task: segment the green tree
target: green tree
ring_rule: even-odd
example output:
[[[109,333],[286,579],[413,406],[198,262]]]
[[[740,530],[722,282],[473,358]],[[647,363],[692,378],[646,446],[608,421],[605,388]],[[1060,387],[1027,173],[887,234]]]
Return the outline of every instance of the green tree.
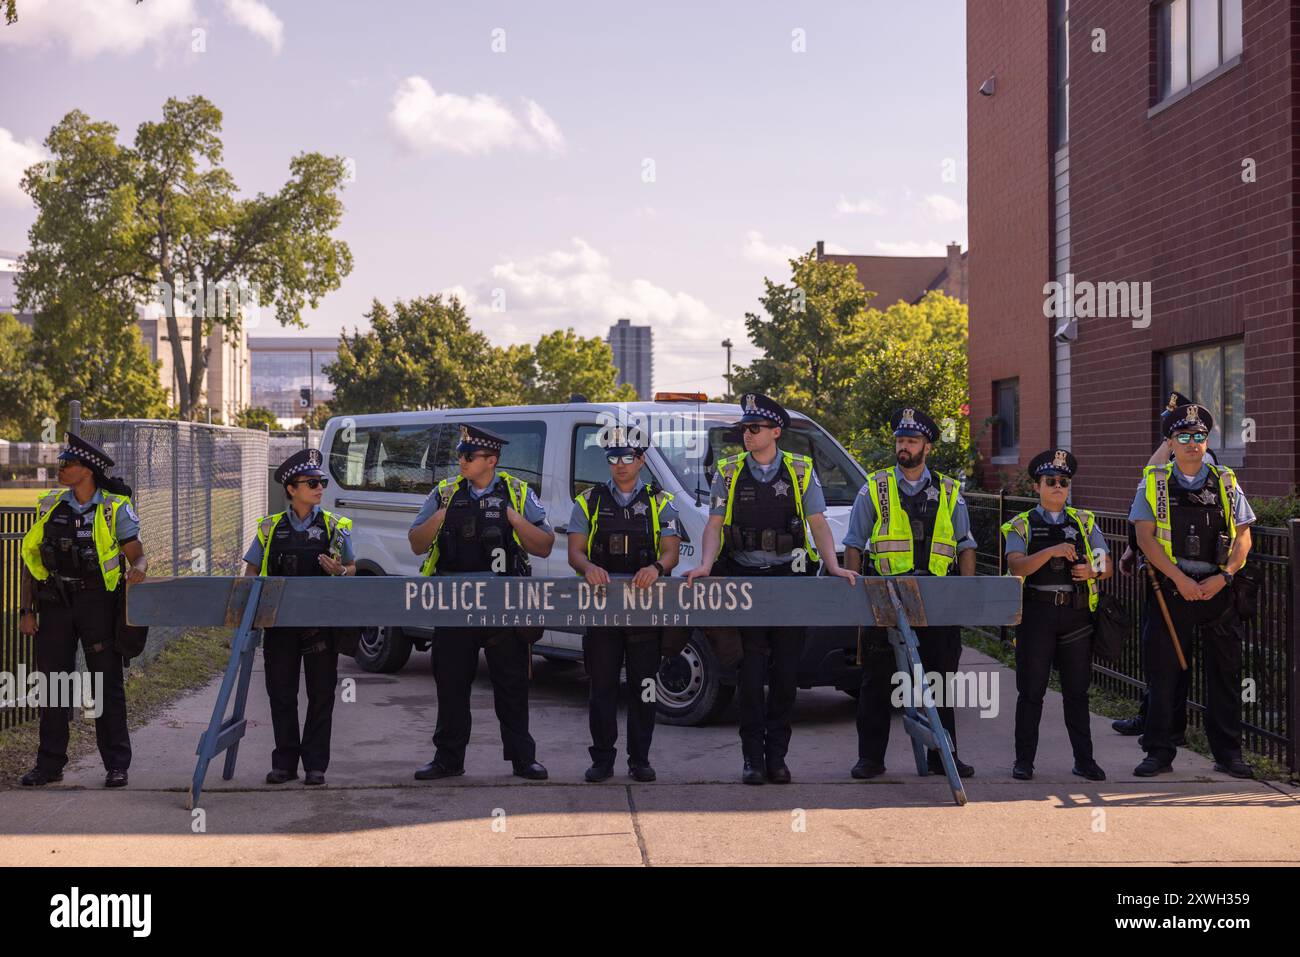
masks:
[[[168,396],[159,381],[158,364],[152,360],[135,323],[133,310],[126,316],[106,302],[86,298],[76,310],[61,302],[35,313],[32,360],[49,381],[58,410],[66,410],[71,399],[81,400],[84,419],[133,418],[169,418]]]
[[[368,314],[369,331],[342,335],[337,360],[323,369],[336,389],[331,408],[334,415],[387,411],[514,404],[520,400],[521,388],[517,370],[518,352],[511,354],[492,345],[483,334],[473,330],[459,298],[437,295],[395,302],[391,309],[375,299]]]
[[[637,398],[635,388],[629,384],[618,384],[612,351],[608,343],[598,337],[580,337],[571,328],[542,335],[535,347],[513,347],[512,363],[523,383],[522,401],[526,404],[566,403],[572,394],[580,394],[593,402],[633,401]]]
[[[73,110],[54,126],[44,143],[53,160],[28,169],[21,183],[38,210],[18,283],[20,304],[63,307],[73,313],[102,309],[121,318],[123,328],[134,323],[135,307],[155,301],[163,305],[177,382],[180,417],[192,420],[199,409],[207,363],[206,337],[217,321],[236,334],[250,309],[273,310],[280,324],[302,326],[301,308],[314,306],[352,270],[348,245],[331,238],[344,210],[339,194],[348,173],[343,160],[305,152],[289,160],[290,178],[276,193],[240,199],[232,175],[222,166],[221,111],[202,96],[165,101],[161,122],[142,122],[130,147],[117,144],[118,127]]]
[[[235,425],[242,428],[272,431],[279,428],[277,415],[271,410],[264,407],[250,406],[240,410],[235,419]]]
[[[48,420],[58,420],[53,384],[34,363],[32,331],[9,313],[0,313],[0,437],[13,441],[38,441]]]
[[[747,313],[745,319],[750,340],[764,352],[757,360],[733,371],[734,392],[761,391],[787,406],[808,414],[836,434],[849,430],[858,418],[851,406],[851,387],[860,374],[860,353],[869,332],[866,310],[871,295],[862,288],[853,265],[817,260],[811,252],[791,261],[792,282],[777,284],[765,278],[765,294],[759,298],[766,315]]]

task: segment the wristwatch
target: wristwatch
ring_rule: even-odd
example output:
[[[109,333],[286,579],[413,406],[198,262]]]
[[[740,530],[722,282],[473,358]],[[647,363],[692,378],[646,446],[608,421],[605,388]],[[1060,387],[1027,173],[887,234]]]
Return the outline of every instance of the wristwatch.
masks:
[[[1227,585],[1232,585],[1234,576],[1230,573],[1225,570],[1221,570],[1219,574],[1223,576]]]
[[[658,560],[652,563],[654,567],[658,570],[659,574],[666,577],[667,573],[662,565]]]
[[[35,608],[24,607],[19,609],[19,616],[21,617],[27,615],[34,615],[37,613]]]

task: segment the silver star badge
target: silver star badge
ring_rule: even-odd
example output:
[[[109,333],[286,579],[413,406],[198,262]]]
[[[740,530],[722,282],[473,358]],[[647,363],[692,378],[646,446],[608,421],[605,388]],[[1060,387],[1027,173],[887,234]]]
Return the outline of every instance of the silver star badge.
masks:
[[[1214,491],[1207,487],[1201,490],[1196,496],[1193,496],[1194,499],[1202,504],[1210,505],[1215,503],[1217,497]]]
[[[939,497],[939,490],[936,486],[932,485],[926,489],[926,499],[932,501],[937,501]]]
[[[313,541],[321,538],[323,534],[323,530],[316,526],[312,526],[307,529],[308,539]]]
[[[646,514],[647,510],[647,505],[643,502],[637,502],[632,505],[631,510],[633,514],[638,516]]]
[[[1064,532],[1065,538],[1068,540],[1072,540],[1078,537],[1078,534],[1076,529],[1072,527],[1067,527]]]
[[[777,480],[772,486],[775,496],[784,496],[788,494],[792,486],[782,480]]]
[[[726,504],[726,499],[721,496],[714,496],[712,500],[712,508],[723,508]]]
[[[499,508],[503,503],[503,499],[499,497],[488,497],[485,501],[486,506],[489,508]]]

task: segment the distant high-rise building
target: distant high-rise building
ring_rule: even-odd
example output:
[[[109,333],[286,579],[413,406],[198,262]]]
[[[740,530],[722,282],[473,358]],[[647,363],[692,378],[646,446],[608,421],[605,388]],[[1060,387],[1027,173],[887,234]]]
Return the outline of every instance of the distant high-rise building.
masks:
[[[618,370],[617,383],[630,383],[636,391],[638,398],[643,400],[652,398],[653,364],[653,332],[650,326],[632,326],[630,319],[620,319],[610,328],[607,340],[613,352],[613,362]]]

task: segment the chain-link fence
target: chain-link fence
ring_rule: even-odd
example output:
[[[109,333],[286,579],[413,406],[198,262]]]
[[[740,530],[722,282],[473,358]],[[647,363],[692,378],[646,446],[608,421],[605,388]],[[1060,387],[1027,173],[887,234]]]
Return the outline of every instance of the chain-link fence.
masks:
[[[243,573],[242,557],[254,533],[256,520],[267,512],[268,435],[263,431],[163,420],[93,420],[82,423],[80,435],[100,446],[116,461],[110,471],[130,485],[152,576],[235,575]],[[166,629],[152,629],[142,661],[152,657],[175,633]]]

